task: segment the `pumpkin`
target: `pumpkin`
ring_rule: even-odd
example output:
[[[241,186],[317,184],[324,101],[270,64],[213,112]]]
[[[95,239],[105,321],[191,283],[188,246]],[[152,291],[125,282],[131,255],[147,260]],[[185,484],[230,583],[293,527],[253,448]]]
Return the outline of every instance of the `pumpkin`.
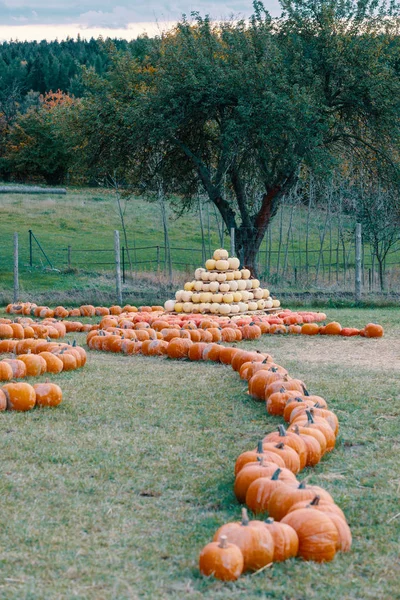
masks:
[[[220,357],[221,348],[222,347],[217,344],[213,343],[206,344],[206,347],[204,348],[202,356],[203,360],[207,360],[211,361],[218,362]]]
[[[12,367],[8,363],[4,361],[0,361],[0,381],[8,381],[12,379],[13,377],[13,371]]]
[[[262,456],[260,462],[248,463],[240,470],[235,479],[234,488],[234,492],[239,502],[244,504],[249,486],[252,482],[261,477],[271,477],[276,471],[277,466],[276,463],[265,461]],[[289,470],[285,468],[282,468],[280,477],[284,482],[295,483],[297,482],[295,475]]]
[[[203,342],[199,342],[197,343],[193,343],[193,345],[189,348],[188,353],[188,358],[195,361],[202,360],[203,358],[203,350],[206,348],[207,344]]]
[[[306,466],[307,458],[307,449],[305,444],[301,437],[293,432],[286,432],[284,425],[279,425],[276,432],[272,432],[263,438],[263,443],[278,443],[283,442],[285,445],[290,447],[298,454],[300,462],[300,471]]]
[[[305,410],[305,414],[297,416],[295,423],[294,421],[289,428],[289,430],[293,430],[290,428],[294,425],[305,427],[312,429],[316,429],[322,432],[325,437],[326,441],[326,452],[332,451],[335,445],[336,438],[334,432],[331,427],[325,419],[321,417],[314,417],[309,410]]]
[[[270,497],[273,491],[278,487],[287,484],[279,478],[282,471],[282,468],[277,468],[270,477],[261,477],[254,480],[248,487],[245,499],[246,504],[256,515],[267,511]]]
[[[326,409],[322,409],[315,406],[312,407],[298,407],[292,411],[290,419],[290,423],[295,423],[297,419],[302,418],[306,410],[310,412],[313,417],[320,417],[326,420],[331,427],[337,437],[339,429],[339,424],[337,416],[331,411]]]
[[[288,524],[281,522],[277,522],[271,518],[267,518],[264,522],[274,541],[274,549],[273,562],[281,562],[294,557],[297,556],[299,545],[299,539],[295,530]]]
[[[36,396],[34,388],[29,383],[10,383],[3,386],[2,390],[6,397],[7,401],[7,407],[9,410],[26,411],[31,410],[35,406],[36,400]]]
[[[291,471],[296,475],[300,470],[300,461],[299,454],[291,447],[282,442],[277,443],[279,444],[271,443],[263,443],[263,450],[272,452],[277,454],[283,459],[285,463],[285,467]]]
[[[313,508],[322,512],[327,513],[334,513],[345,521],[346,521],[345,515],[341,509],[337,505],[327,501],[321,500],[320,496],[316,495],[311,501],[307,500],[299,502],[295,504],[290,508],[288,512],[292,512],[299,509],[306,508]]]
[[[324,334],[327,335],[339,335],[341,332],[342,327],[340,323],[336,322],[331,322],[326,325],[324,329]]]
[[[0,339],[6,339],[13,338],[13,330],[10,324],[0,324]]]
[[[220,349],[219,360],[222,364],[231,364],[234,357],[238,352],[242,352],[238,348],[232,347],[223,347]]]
[[[314,509],[306,509],[308,508],[294,511],[288,514],[282,519],[282,523],[289,525],[296,531],[299,541],[298,555],[307,560],[312,560],[318,562],[327,562],[333,560],[338,542],[338,534],[337,529],[330,517]]]
[[[77,369],[77,361],[75,356],[69,353],[67,353],[62,350],[62,351],[56,354],[58,358],[62,361],[63,365],[63,371],[69,371]],[[121,341],[120,338],[119,341]]]
[[[278,467],[285,467],[285,463],[283,459],[275,453],[269,452],[264,452],[263,447],[263,443],[261,439],[256,450],[248,451],[244,452],[240,454],[236,461],[234,471],[235,477],[245,465],[251,462],[257,463],[256,462],[263,457],[264,462],[271,462],[275,463]]]
[[[319,333],[320,329],[319,325],[315,323],[307,323],[302,325],[301,330],[301,334],[306,335],[316,335]]]
[[[351,337],[355,336],[360,335],[360,330],[356,328],[342,328],[341,332],[340,330],[340,335],[344,337]]]
[[[378,338],[383,336],[384,335],[384,331],[382,326],[377,324],[372,323],[368,323],[364,328],[363,332],[365,337],[370,338]]]
[[[228,542],[235,544],[242,552],[244,563],[243,571],[255,571],[271,563],[273,559],[274,547],[273,539],[268,530],[261,521],[250,521],[245,508],[242,508],[242,520],[239,522],[228,523],[219,528],[215,534],[213,540],[218,542],[222,536],[226,536]]]
[[[26,369],[26,376],[37,376],[41,375],[46,372],[47,368],[47,364],[44,358],[39,355],[31,354],[27,354],[23,355],[20,355],[18,359],[25,363]]]
[[[265,391],[265,399],[268,400],[269,396],[276,392],[287,391],[291,390],[300,393],[304,394],[305,390],[306,390],[304,382],[300,380],[296,379],[290,379],[286,382],[283,378],[280,380],[274,381],[273,383],[269,384]]]
[[[17,378],[16,379],[25,377],[27,374],[27,370],[25,364],[25,363],[18,359],[4,359],[3,362],[9,364],[12,370],[13,374],[13,378]]]
[[[310,485],[306,485],[305,482],[301,482],[298,486],[285,486],[285,488],[280,487],[274,490],[270,498],[268,506],[268,512],[270,516],[279,521],[288,513],[291,507],[296,503],[305,500],[312,500],[317,494],[324,500],[334,502],[330,494],[318,486]]]
[[[266,408],[268,413],[272,415],[283,415],[285,408],[289,402],[293,399],[298,395],[298,391],[294,390],[286,390],[285,387],[281,387],[280,390],[275,392],[268,396],[266,403]]]
[[[5,394],[0,388],[0,411],[2,411],[6,410],[7,406],[7,399]]]
[[[292,431],[297,434],[302,436],[307,445],[307,441],[304,437],[311,437],[316,440],[320,447],[321,457],[325,454],[327,447],[326,437],[324,435],[321,431],[317,429],[304,426],[300,426],[296,424],[289,426],[288,431]]]
[[[53,383],[41,383],[33,385],[36,395],[36,404],[41,407],[48,406],[57,406],[61,403],[62,399],[62,391],[60,387]]]
[[[244,564],[243,554],[237,545],[228,543],[226,535],[221,535],[218,542],[212,542],[206,545],[201,551],[199,559],[199,568],[201,573],[206,576],[213,576],[217,579],[224,581],[236,581],[243,572]]]
[[[187,358],[190,347],[192,344],[191,340],[187,339],[175,338],[171,340],[168,346],[167,353],[168,356],[173,359],[178,359]]]

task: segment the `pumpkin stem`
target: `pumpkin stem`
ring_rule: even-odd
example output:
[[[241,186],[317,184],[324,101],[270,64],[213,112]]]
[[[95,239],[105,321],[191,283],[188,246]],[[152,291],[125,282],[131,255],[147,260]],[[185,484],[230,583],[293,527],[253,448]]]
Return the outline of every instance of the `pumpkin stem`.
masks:
[[[274,523],[274,519],[270,517],[269,517],[263,521],[267,524],[271,524]]]
[[[305,489],[306,487],[306,481],[304,480],[299,484],[298,489]]]
[[[305,396],[309,396],[310,395],[308,391],[304,385],[302,385],[303,391]]]
[[[257,453],[259,454],[263,454],[263,441],[261,440],[259,440],[257,446]]]
[[[220,540],[219,547],[224,549],[227,548],[227,537],[226,535],[222,535],[220,538]]]
[[[72,347],[76,347],[77,345],[76,339],[74,339],[72,345]]]
[[[309,424],[312,424],[316,422],[314,421],[312,413],[311,414],[310,410],[306,410],[307,419]]]
[[[280,424],[279,426],[278,424],[278,428],[279,436],[281,437],[285,437],[287,435],[286,432],[284,425]]]
[[[242,513],[242,519],[241,523],[243,526],[247,526],[249,524],[249,520],[247,510],[246,508],[242,508],[241,515]]]
[[[297,424],[295,424],[293,428],[294,433],[297,433],[295,434],[300,435],[299,428]]]
[[[279,449],[283,449],[285,446],[283,442],[279,442],[281,443],[278,443],[275,447]]]
[[[316,506],[318,505],[320,500],[320,496],[318,495],[317,494],[311,502],[310,501],[310,506]]]
[[[275,481],[279,479],[279,476],[282,471],[282,469],[278,468],[273,474],[271,477],[271,480]]]
[[[285,393],[286,389],[283,387],[281,387],[279,391],[281,393]]]

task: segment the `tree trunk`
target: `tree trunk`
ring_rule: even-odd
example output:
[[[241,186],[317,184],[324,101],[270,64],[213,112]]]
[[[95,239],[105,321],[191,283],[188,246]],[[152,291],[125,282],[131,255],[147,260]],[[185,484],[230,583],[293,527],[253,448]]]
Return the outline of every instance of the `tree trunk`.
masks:
[[[385,290],[385,276],[384,259],[381,259],[377,257],[378,258],[379,270],[379,276],[381,292],[384,292]]]

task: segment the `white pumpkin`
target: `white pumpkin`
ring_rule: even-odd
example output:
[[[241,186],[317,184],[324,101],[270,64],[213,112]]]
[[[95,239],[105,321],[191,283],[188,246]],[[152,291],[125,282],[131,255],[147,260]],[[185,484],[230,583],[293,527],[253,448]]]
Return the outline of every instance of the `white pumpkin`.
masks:
[[[228,260],[224,260],[220,259],[222,260],[217,260],[215,263],[215,268],[219,271],[227,271],[229,268],[229,264]]]
[[[199,306],[201,305],[197,304],[193,304],[192,312],[195,314],[199,313],[200,312],[199,310]]]
[[[268,309],[273,308],[273,301],[271,300],[265,300],[265,307],[263,308]]]
[[[281,306],[281,304],[279,300],[275,299],[273,299],[273,308],[277,308]]]
[[[238,282],[234,280],[229,282],[229,286],[230,290],[234,292],[238,290]]]
[[[194,290],[198,292],[202,291],[203,287],[203,282],[201,281],[196,281],[194,286]]]
[[[222,260],[227,260],[229,256],[229,254],[227,250],[221,248],[214,251],[213,257],[215,261]]]
[[[192,312],[193,304],[192,302],[185,302],[183,305],[183,312],[187,313],[191,313]]]
[[[247,302],[249,299],[249,292],[247,290],[243,290],[242,292],[241,290],[241,295],[244,302]]]
[[[219,286],[219,290],[223,293],[231,291],[228,283],[221,283]]]
[[[196,280],[200,280],[201,278],[201,274],[206,270],[203,268],[197,268],[195,271],[195,278]]]
[[[203,281],[209,281],[209,273],[206,271],[204,271],[201,275],[202,282]]]
[[[216,281],[217,279],[217,273],[215,272],[210,272],[209,275],[209,281],[212,282]]]
[[[230,314],[231,310],[231,308],[230,304],[221,304],[219,309],[219,313],[223,315],[227,315]]]
[[[175,312],[180,313],[183,311],[183,303],[177,302],[174,307]]]
[[[257,302],[252,301],[248,303],[249,312],[250,311],[256,311],[258,309]]]
[[[251,293],[249,290],[248,295],[248,300],[252,300],[254,299],[254,295],[252,291]]]
[[[252,284],[252,288],[255,289],[260,287],[260,283],[258,279],[253,279],[251,280]]]
[[[241,279],[239,280],[238,281],[238,290],[241,291],[246,290],[246,281],[242,279]]]
[[[177,290],[175,294],[175,298],[177,302],[181,302],[182,298],[182,294],[184,293],[184,290]]]
[[[227,277],[227,281],[233,281],[234,279],[234,273],[233,271],[229,271],[226,273]]]
[[[231,304],[234,300],[233,294],[229,293],[227,293],[223,295],[223,303],[227,304]]]
[[[263,299],[263,290],[261,288],[257,288],[256,290],[255,288],[253,292],[254,298],[258,300]]]
[[[209,291],[213,292],[213,293],[218,291],[219,289],[219,283],[216,281],[211,281],[209,285]]]
[[[194,284],[193,282],[186,282],[184,285],[184,290],[187,291],[191,291],[193,290]]]
[[[228,259],[229,265],[229,269],[235,270],[239,269],[240,265],[240,262],[238,258],[234,257],[229,257]]]
[[[241,302],[242,300],[242,293],[238,291],[237,291],[233,293],[234,302]]]
[[[248,308],[248,304],[245,302],[239,302],[239,308],[241,313],[247,312]]]
[[[223,297],[222,293],[216,293],[212,294],[212,302],[215,303],[221,303],[223,298]]]
[[[263,299],[259,299],[257,302],[258,311],[259,310],[263,310],[265,307],[265,300]]]
[[[249,270],[247,269],[242,269],[241,271],[242,275],[242,279],[244,279],[248,280],[250,278],[251,274]]]
[[[221,282],[225,282],[226,280],[226,273],[218,273],[217,276],[217,281],[221,283]]]
[[[218,314],[219,308],[219,303],[211,303],[210,306],[210,312],[214,314]]]
[[[270,295],[270,291],[267,289],[263,289],[263,297],[264,299],[268,299]]]
[[[165,311],[170,312],[174,311],[175,303],[175,301],[173,300],[167,300],[164,305],[164,307]]]
[[[239,280],[242,279],[242,274],[240,270],[236,270],[235,272],[234,270],[234,278],[235,280]]]
[[[247,290],[251,290],[252,289],[252,285],[251,280],[246,280],[246,288]]]
[[[205,282],[203,282],[202,289],[202,291],[206,292],[210,291],[210,284]]]
[[[202,292],[200,295],[200,301],[202,304],[211,302],[212,296],[213,295],[209,292]]]
[[[232,304],[231,307],[231,312],[232,314],[236,314],[239,313],[240,310],[239,305],[235,304]]]
[[[196,304],[199,304],[201,302],[200,297],[200,293],[196,293],[195,291],[192,296],[192,302]]]
[[[183,291],[181,295],[181,298],[182,302],[186,303],[191,302],[192,294],[193,296],[192,292],[188,291]]]
[[[198,305],[200,314],[201,313],[204,313],[209,312],[210,308],[210,303],[202,303]]]
[[[206,269],[209,271],[214,270],[216,267],[216,261],[213,259],[208,259],[205,264]]]

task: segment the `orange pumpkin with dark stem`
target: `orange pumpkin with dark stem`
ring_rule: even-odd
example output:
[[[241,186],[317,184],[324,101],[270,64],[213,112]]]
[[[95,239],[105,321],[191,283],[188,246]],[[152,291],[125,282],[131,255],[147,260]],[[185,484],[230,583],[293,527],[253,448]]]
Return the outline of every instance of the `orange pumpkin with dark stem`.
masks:
[[[314,406],[312,407],[298,407],[291,413],[290,422],[294,423],[298,420],[303,417],[307,409],[313,417],[320,417],[326,420],[331,427],[336,437],[339,430],[339,422],[337,416],[331,411]]]
[[[234,472],[235,476],[239,473],[244,466],[249,463],[255,463],[263,458],[264,462],[271,462],[275,463],[279,467],[285,468],[285,463],[283,459],[275,453],[269,452],[264,452],[263,447],[263,443],[261,439],[258,443],[258,446],[256,450],[243,452],[236,460]]]
[[[300,471],[306,466],[307,458],[307,451],[306,446],[301,437],[293,432],[286,431],[284,425],[279,425],[276,432],[272,432],[263,438],[263,443],[278,443],[283,442],[285,445],[290,447],[298,454],[300,462]]]
[[[334,502],[330,494],[320,487],[312,485],[307,485],[303,482],[302,482],[296,486],[287,486],[284,488],[277,488],[271,495],[268,506],[268,513],[273,518],[280,521],[289,511],[291,507],[298,502],[305,500],[312,500],[317,494],[324,500],[334,503]]]
[[[325,454],[327,447],[326,437],[324,435],[321,431],[317,429],[304,426],[299,426],[297,423],[288,427],[288,431],[292,431],[297,434],[303,436],[303,440],[305,436],[311,437],[317,441],[320,447],[321,457]]]
[[[219,542],[212,542],[206,545],[201,551],[199,559],[199,568],[201,573],[206,576],[213,576],[217,579],[224,581],[236,581],[243,572],[244,564],[243,554],[238,546],[227,542],[227,535],[221,535]]]
[[[296,379],[290,379],[287,381],[282,378],[282,379],[272,382],[274,383],[269,384],[265,391],[265,399],[268,400],[269,396],[277,392],[286,391],[296,391],[300,393],[304,394],[306,390],[304,382],[300,380]]]
[[[31,354],[25,354],[19,356],[19,360],[25,363],[26,369],[26,376],[37,376],[41,375],[46,372],[47,368],[47,364],[44,358],[39,355]]]
[[[272,493],[276,488],[287,484],[279,478],[282,471],[282,468],[277,468],[270,477],[260,477],[251,482],[247,490],[245,501],[246,505],[256,514],[267,512],[270,497]]]
[[[345,521],[346,519],[344,514],[340,507],[333,503],[325,500],[321,500],[320,496],[316,495],[311,501],[307,500],[301,501],[291,506],[288,512],[289,513],[299,509],[306,508],[313,508],[322,512],[327,513],[334,513]]]
[[[240,522],[228,523],[219,528],[215,534],[213,540],[218,542],[222,536],[226,536],[228,542],[235,544],[242,552],[244,563],[244,571],[255,571],[273,562],[274,544],[273,539],[268,530],[261,521],[250,521],[248,517],[246,509],[242,508],[242,519]]]
[[[234,490],[236,497],[241,504],[245,502],[247,492],[249,487],[252,482],[261,477],[271,477],[275,472],[277,467],[276,463],[264,461],[262,456],[260,462],[248,463],[240,470],[235,479]],[[297,481],[295,476],[291,471],[286,468],[282,468],[280,475],[280,479],[289,483],[296,484]]]
[[[300,470],[300,461],[299,454],[291,447],[282,442],[274,443],[263,443],[263,450],[272,452],[277,454],[283,459],[285,463],[285,467],[295,474],[297,474]]]
[[[320,417],[313,417],[310,411],[306,409],[305,415],[301,415],[292,423],[288,429],[292,430],[293,426],[297,425],[304,428],[316,429],[322,432],[326,440],[326,452],[331,452],[335,446],[336,438],[335,434],[328,422],[324,418]]]
[[[314,509],[300,509],[288,514],[282,519],[282,523],[290,525],[297,533],[299,540],[299,544],[298,555],[307,560],[312,560],[318,562],[328,562],[334,559],[339,538],[337,529],[330,517]]]
[[[274,541],[274,551],[273,562],[281,562],[294,557],[297,556],[299,545],[299,539],[295,530],[289,525],[281,522],[277,522],[271,518],[267,518],[264,522]]]
[[[6,397],[7,401],[7,407],[9,410],[26,411],[31,410],[35,406],[36,400],[36,396],[34,388],[27,383],[10,383],[3,386],[2,390]]]
[[[35,390],[36,396],[36,402],[37,406],[43,407],[48,406],[58,406],[62,401],[62,391],[60,387],[53,383],[47,383],[40,383],[33,386]]]
[[[287,390],[283,387],[281,387],[280,390],[270,395],[266,401],[266,408],[268,413],[272,415],[283,415],[285,407],[291,400],[297,396],[299,392],[296,390]]]

